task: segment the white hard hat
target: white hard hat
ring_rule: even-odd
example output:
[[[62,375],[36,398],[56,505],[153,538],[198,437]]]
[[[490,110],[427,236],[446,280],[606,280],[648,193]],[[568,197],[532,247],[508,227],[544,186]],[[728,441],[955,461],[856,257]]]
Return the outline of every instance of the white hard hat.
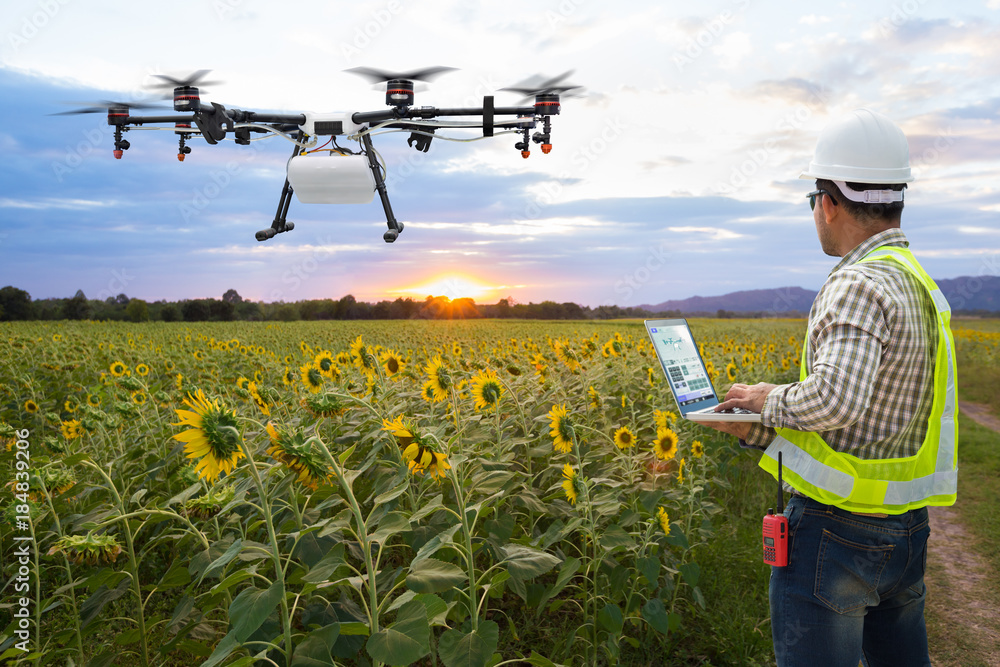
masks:
[[[816,147],[814,157],[807,170],[799,176],[805,179],[823,179],[870,184],[890,184],[907,183],[913,181],[909,161],[909,150],[906,138],[901,129],[884,115],[863,108],[855,111],[846,117],[827,126],[820,134]]]

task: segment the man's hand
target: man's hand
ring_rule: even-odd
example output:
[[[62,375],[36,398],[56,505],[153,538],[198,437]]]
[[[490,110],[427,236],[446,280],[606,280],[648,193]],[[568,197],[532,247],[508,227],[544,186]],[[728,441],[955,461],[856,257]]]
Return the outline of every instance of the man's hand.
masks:
[[[760,414],[767,396],[777,385],[765,383],[759,383],[755,385],[734,384],[727,393],[724,401],[716,407],[716,411],[740,407]],[[719,431],[735,436],[741,440],[745,440],[750,431],[751,422],[726,422],[701,422],[701,424]]]

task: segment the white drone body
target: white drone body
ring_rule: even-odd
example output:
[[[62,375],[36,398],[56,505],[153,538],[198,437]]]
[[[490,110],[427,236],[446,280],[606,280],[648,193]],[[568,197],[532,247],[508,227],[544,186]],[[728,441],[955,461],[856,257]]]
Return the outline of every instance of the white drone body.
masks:
[[[317,204],[367,204],[373,200],[376,187],[374,176],[368,159],[362,154],[346,155],[334,150],[326,151],[308,152],[291,157],[287,164],[287,178],[297,199],[302,203]],[[368,126],[356,124],[351,119],[354,112],[307,113],[305,123],[299,126],[304,134],[311,137],[324,136],[353,136]]]

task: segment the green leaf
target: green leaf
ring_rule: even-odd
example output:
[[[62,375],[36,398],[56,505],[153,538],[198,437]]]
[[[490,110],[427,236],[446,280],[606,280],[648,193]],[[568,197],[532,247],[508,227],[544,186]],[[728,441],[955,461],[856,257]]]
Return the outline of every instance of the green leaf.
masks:
[[[676,523],[672,523],[671,526],[670,533],[666,538],[666,542],[671,545],[679,547],[682,549],[686,550],[690,548],[689,543],[684,533]]]
[[[692,594],[696,602],[702,609],[706,609],[706,602],[703,595],[702,591],[697,587],[693,587]]]
[[[508,570],[514,578],[525,580],[531,579],[549,571],[561,562],[559,558],[548,553],[528,546],[512,544],[508,544],[503,549]]]
[[[191,577],[186,565],[182,563],[182,558],[176,558],[173,562],[168,570],[159,581],[156,587],[159,590],[165,590],[180,586],[184,586],[191,582]]]
[[[622,633],[624,626],[624,616],[619,606],[615,604],[609,603],[598,613],[598,621],[601,627],[602,627],[611,633],[613,637],[617,638]]]
[[[398,512],[390,512],[380,521],[376,530],[368,536],[369,540],[374,542],[385,543],[392,536],[398,533],[409,529],[410,525],[409,520],[405,514]]]
[[[333,623],[324,627],[314,630],[303,640],[295,646],[291,667],[332,667],[337,664],[331,655],[331,651],[340,633],[340,623]]]
[[[210,592],[214,594],[223,592],[234,585],[241,582],[246,579],[252,577],[253,573],[245,569],[240,569],[227,576],[224,580],[210,589]]]
[[[445,667],[486,667],[494,651],[497,647],[499,635],[499,627],[495,622],[487,620],[481,620],[477,631],[466,633],[453,629],[446,631],[441,635],[438,646],[438,654]]]
[[[524,659],[524,661],[536,667],[563,667],[562,665],[555,663],[549,659],[534,651],[533,650],[529,657]]]
[[[201,574],[199,578],[199,584],[211,572],[217,568],[222,568],[236,557],[243,548],[243,541],[238,537],[224,553],[209,564]]]
[[[230,633],[241,645],[255,631],[261,626],[270,614],[279,604],[283,591],[283,583],[278,579],[266,590],[254,588],[248,588],[242,591],[233,601],[229,608],[229,614],[231,625]]]
[[[624,530],[621,526],[616,524],[608,526],[600,537],[600,544],[602,548],[611,551],[621,547],[628,549],[634,548],[635,544],[633,537]]]
[[[343,466],[353,453],[357,445],[354,444],[338,456],[340,465]]]
[[[697,563],[693,562],[682,564],[679,568],[678,568],[685,582],[693,588],[697,587],[700,577],[700,568]]]
[[[224,660],[235,650],[240,646],[241,642],[237,639],[232,631],[221,640],[207,660],[198,667],[213,667]]]
[[[661,567],[661,560],[651,557],[644,557],[637,560],[638,571],[646,578],[651,588],[654,588],[657,584]]]
[[[344,557],[345,549],[344,544],[337,544],[327,555],[314,566],[309,571],[302,579],[305,583],[323,583],[329,580],[330,576],[339,568],[347,564]]]
[[[406,586],[418,593],[435,593],[444,592],[462,584],[467,581],[468,574],[456,565],[432,558],[428,558],[419,562],[411,564],[409,573],[406,578]]]
[[[375,660],[393,666],[410,664],[430,653],[430,628],[425,607],[421,602],[414,600],[402,606],[397,614],[395,622],[371,636],[366,643],[367,652]]]
[[[432,499],[415,512],[413,514],[410,518],[412,522],[416,523],[433,512],[444,508],[443,501],[443,495],[439,494]]]
[[[386,503],[396,498],[405,493],[410,483],[409,477],[402,480],[402,482],[392,489],[381,494],[374,499],[373,503],[376,506]]]
[[[457,523],[447,528],[446,528],[430,539],[420,548],[411,562],[411,565],[429,557],[439,550],[441,547],[452,542],[457,531],[461,529],[462,523]]]
[[[123,577],[115,588],[109,588],[105,585],[101,585],[79,608],[81,620],[81,626],[86,626],[98,616],[106,604],[123,596],[129,591],[130,581],[127,577]]]
[[[642,616],[654,630],[665,635],[668,633],[669,621],[663,601],[658,598],[652,598],[642,607],[641,612]]]
[[[554,584],[546,590],[539,604],[536,618],[541,615],[547,602],[561,592],[580,568],[583,562],[579,559],[574,557],[568,557],[562,564],[556,580]]]

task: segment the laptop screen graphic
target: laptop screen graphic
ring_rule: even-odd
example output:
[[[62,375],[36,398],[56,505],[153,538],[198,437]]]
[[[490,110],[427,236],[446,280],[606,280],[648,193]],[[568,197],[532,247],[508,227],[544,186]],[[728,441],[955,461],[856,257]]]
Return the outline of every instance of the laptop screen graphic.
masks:
[[[649,331],[667,376],[672,386],[678,403],[684,413],[689,408],[706,401],[717,402],[711,382],[704,368],[688,327],[681,325],[651,327]]]

